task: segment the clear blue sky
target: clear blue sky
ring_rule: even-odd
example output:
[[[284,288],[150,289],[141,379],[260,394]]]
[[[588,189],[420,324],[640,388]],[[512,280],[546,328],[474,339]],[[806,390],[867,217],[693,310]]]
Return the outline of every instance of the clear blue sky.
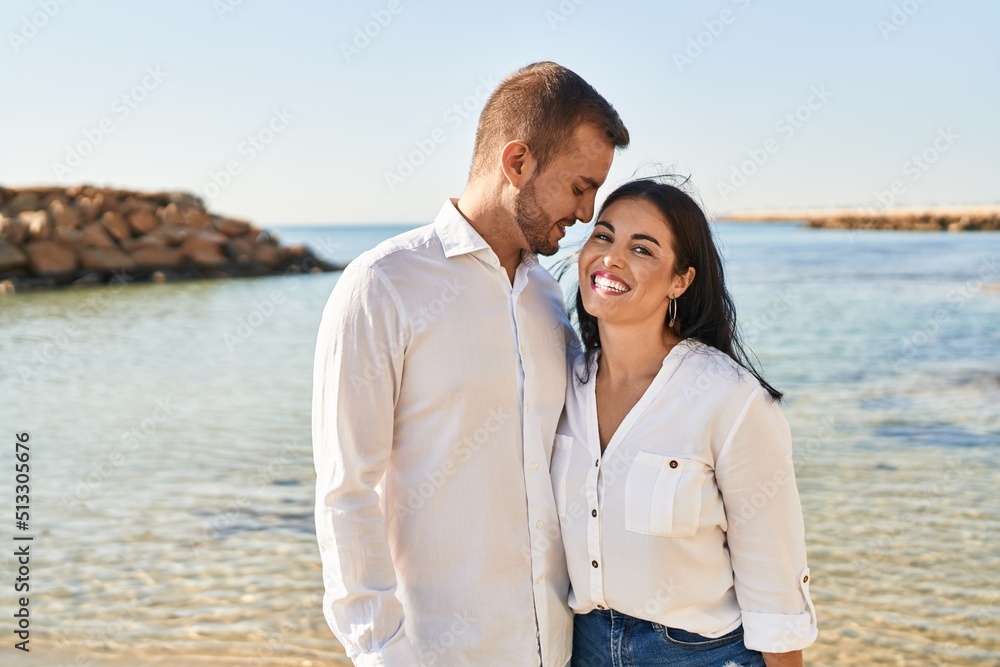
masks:
[[[430,220],[446,197],[462,192],[484,87],[530,61],[552,59],[580,73],[616,106],[632,133],[632,146],[616,158],[609,184],[658,163],[691,176],[710,212],[831,205],[870,206],[899,180],[898,205],[1000,203],[1000,130],[1000,4],[986,0],[846,0],[836,3],[742,0],[655,3],[596,0],[491,3],[367,0],[362,2],[195,0],[148,2],[61,0],[10,0],[0,11],[0,90],[0,185],[83,182],[143,189],[185,189],[206,195],[211,208],[266,224],[326,222],[409,222]],[[400,166],[423,143],[412,173]],[[386,173],[406,176],[390,188]]]

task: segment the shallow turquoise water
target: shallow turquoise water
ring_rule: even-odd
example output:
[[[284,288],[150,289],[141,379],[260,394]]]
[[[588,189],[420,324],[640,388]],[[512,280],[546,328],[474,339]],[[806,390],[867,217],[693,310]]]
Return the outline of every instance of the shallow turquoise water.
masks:
[[[6,434],[31,431],[34,638],[88,656],[108,652],[191,652],[259,658],[262,664],[282,658],[332,664],[336,644],[319,612],[320,571],[312,524],[312,469],[309,428],[312,354],[321,310],[338,274],[328,274],[24,294],[0,299],[0,426]],[[777,223],[717,225],[743,327],[771,382],[787,393],[785,410],[796,438],[799,485],[806,517],[821,640],[808,654],[813,665],[979,665],[1000,663],[1000,500],[1000,235],[828,231]],[[284,241],[308,241],[327,258],[343,261],[404,228],[394,227],[283,228]],[[13,474],[1,507],[13,512]],[[10,555],[0,559],[6,582],[14,575]],[[13,445],[4,454],[12,471]]]

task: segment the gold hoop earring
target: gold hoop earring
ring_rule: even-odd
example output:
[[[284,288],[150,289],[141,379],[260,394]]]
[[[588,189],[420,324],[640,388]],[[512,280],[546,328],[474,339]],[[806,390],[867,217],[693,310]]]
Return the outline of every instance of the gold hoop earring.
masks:
[[[673,327],[676,321],[677,309],[676,299],[671,299],[668,308],[668,327]]]

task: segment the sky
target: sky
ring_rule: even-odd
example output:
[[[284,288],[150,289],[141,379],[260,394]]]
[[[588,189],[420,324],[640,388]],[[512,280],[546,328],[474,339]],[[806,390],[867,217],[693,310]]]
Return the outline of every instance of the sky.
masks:
[[[688,176],[711,216],[750,210],[839,206],[880,207],[1000,203],[1000,130],[1000,3],[987,0],[845,0],[835,3],[747,0],[665,3],[595,0],[483,3],[417,0],[312,1],[186,0],[147,2],[64,0],[7,0],[0,11],[0,186],[92,184],[146,190],[180,189],[197,193],[215,211],[269,225],[431,221],[446,198],[460,196],[467,176],[478,114],[490,91],[507,74],[533,61],[553,60],[579,73],[616,107],[631,133],[632,143],[615,161],[598,201],[615,185],[637,174],[668,171]]]

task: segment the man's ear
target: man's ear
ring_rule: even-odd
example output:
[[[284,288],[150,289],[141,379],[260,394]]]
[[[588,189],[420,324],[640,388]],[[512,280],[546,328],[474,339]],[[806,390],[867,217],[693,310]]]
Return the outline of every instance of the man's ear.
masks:
[[[522,141],[511,141],[504,146],[501,153],[501,165],[505,178],[513,188],[520,190],[527,184],[537,167],[537,163],[528,145]]]

